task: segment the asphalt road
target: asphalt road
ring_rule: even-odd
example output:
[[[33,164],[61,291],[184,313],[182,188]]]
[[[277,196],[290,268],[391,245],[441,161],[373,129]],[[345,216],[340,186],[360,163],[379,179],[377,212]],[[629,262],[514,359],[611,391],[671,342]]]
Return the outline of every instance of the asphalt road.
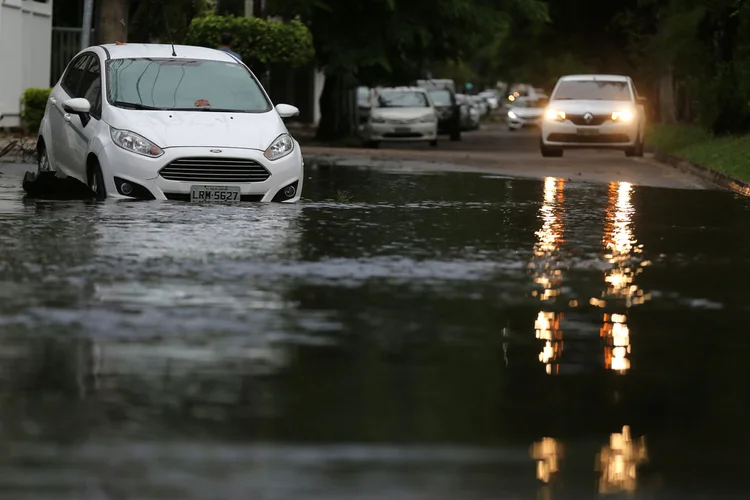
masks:
[[[425,143],[384,143],[377,149],[364,149],[303,146],[304,157],[310,162],[327,162],[345,166],[367,166],[409,170],[418,169],[438,170],[487,171],[514,177],[541,178],[550,177],[564,178],[574,182],[586,182],[605,183],[621,181],[639,185],[674,188],[699,189],[719,189],[711,183],[656,161],[648,154],[642,158],[628,158],[622,151],[590,150],[567,150],[562,158],[543,158],[539,151],[539,135],[537,130],[510,131],[501,123],[484,123],[479,131],[463,132],[461,142],[453,142],[442,136],[437,148],[433,148]]]

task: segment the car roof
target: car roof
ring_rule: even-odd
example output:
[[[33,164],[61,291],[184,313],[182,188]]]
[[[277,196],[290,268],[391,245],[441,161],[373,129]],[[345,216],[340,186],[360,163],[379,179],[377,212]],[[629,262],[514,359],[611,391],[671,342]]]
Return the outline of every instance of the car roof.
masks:
[[[560,78],[561,81],[594,81],[598,80],[605,81],[619,81],[624,82],[628,81],[628,76],[624,75],[606,74],[577,74],[575,75],[565,75]]]
[[[381,87],[377,89],[379,92],[386,91],[411,91],[423,93],[426,92],[424,88],[413,86],[399,86],[395,87]]]
[[[110,59],[149,58],[155,58],[198,59],[231,62],[237,61],[234,57],[224,51],[203,47],[184,45],[174,45],[174,52],[177,56],[173,56],[173,46],[169,44],[123,43],[125,44],[106,44],[98,46],[107,52]]]

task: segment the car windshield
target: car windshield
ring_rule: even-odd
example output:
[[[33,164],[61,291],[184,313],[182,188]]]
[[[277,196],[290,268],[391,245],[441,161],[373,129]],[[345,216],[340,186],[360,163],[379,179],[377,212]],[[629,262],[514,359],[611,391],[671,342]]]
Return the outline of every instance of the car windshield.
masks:
[[[452,106],[451,96],[451,92],[446,89],[431,89],[428,91],[436,107],[437,106]]]
[[[430,105],[425,94],[423,92],[411,91],[380,91],[378,98],[378,106],[385,108],[395,108],[406,107],[410,108],[417,107],[429,107]]]
[[[270,111],[271,105],[257,82],[243,65],[232,62],[205,60],[167,59],[154,59],[138,58],[114,60],[108,64],[107,93],[109,102],[116,106],[134,109],[154,109],[249,112],[254,113]]]
[[[598,100],[631,101],[631,94],[627,82],[623,81],[608,81],[604,80],[594,81],[574,81],[562,81],[557,88],[553,97],[554,100]]]

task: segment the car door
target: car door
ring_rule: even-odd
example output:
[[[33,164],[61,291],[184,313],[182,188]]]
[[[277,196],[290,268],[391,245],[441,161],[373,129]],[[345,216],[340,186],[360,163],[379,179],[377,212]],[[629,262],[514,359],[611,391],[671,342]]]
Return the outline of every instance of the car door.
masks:
[[[50,137],[46,138],[48,152],[51,161],[55,168],[66,173],[71,173],[71,154],[68,150],[68,141],[67,134],[69,115],[63,108],[63,103],[67,100],[77,96],[78,90],[86,67],[90,62],[91,53],[85,53],[73,59],[66,69],[59,84],[54,87],[49,97],[50,105],[49,115],[50,129]]]
[[[67,138],[66,149],[69,155],[69,164],[71,171],[81,178],[86,179],[86,157],[90,149],[89,145],[93,139],[99,132],[101,125],[102,99],[102,63],[96,54],[91,54],[87,65],[86,65],[75,97],[82,97],[88,100],[91,106],[90,113],[86,115],[68,114],[66,120],[66,134]]]

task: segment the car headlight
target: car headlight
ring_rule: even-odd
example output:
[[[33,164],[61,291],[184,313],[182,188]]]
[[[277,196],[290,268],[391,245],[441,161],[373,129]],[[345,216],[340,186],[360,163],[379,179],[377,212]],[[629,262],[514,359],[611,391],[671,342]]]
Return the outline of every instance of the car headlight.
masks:
[[[284,133],[275,139],[269,147],[264,152],[264,156],[268,159],[272,161],[285,157],[293,151],[294,145],[293,139],[288,134]]]
[[[419,121],[422,123],[432,123],[436,121],[437,121],[437,117],[434,115],[429,115],[422,117]]]
[[[118,129],[110,127],[110,133],[112,141],[121,148],[139,155],[156,158],[164,154],[162,149],[144,137],[131,131]]]
[[[547,109],[545,112],[545,117],[549,120],[558,121],[562,121],[566,119],[566,113],[562,111],[558,111],[553,109]]]
[[[516,119],[519,117],[512,111],[508,111],[507,116],[512,119]]]
[[[616,121],[627,122],[632,121],[633,117],[632,111],[628,110],[623,110],[621,111],[613,112],[611,116],[611,120]]]

